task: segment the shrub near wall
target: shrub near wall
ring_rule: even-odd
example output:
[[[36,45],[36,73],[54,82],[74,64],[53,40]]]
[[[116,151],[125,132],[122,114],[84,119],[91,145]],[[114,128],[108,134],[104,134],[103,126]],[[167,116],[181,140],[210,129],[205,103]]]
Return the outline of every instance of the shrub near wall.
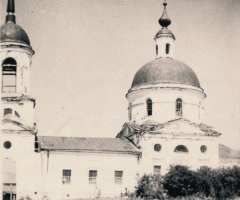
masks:
[[[145,199],[173,199],[177,198],[186,199],[214,199],[219,200],[232,199],[240,197],[240,168],[236,166],[230,168],[226,168],[212,169],[207,167],[203,167],[197,171],[190,170],[188,167],[184,166],[177,165],[175,166],[171,166],[169,172],[164,176],[159,176],[145,175],[139,179],[138,184],[136,187],[135,196]]]

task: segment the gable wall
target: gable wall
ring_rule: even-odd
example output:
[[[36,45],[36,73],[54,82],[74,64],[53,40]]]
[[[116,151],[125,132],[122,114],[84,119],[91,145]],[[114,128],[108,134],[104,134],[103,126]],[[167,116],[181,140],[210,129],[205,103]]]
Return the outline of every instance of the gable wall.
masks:
[[[188,166],[195,170],[196,169],[202,167],[200,166],[218,167],[219,161],[219,155],[215,153],[218,152],[218,142],[217,138],[200,136],[202,137],[190,136],[169,136],[171,135],[160,136],[146,135],[142,142],[142,151],[141,174],[148,173],[153,173],[153,166],[158,165],[156,166],[161,166],[161,174],[164,175],[169,169],[170,165],[174,165],[179,164]],[[177,153],[173,150],[179,145],[183,145],[187,147],[189,153]],[[160,144],[162,148],[160,152],[154,151],[154,144]],[[207,145],[207,152],[203,154],[200,150],[201,145]]]

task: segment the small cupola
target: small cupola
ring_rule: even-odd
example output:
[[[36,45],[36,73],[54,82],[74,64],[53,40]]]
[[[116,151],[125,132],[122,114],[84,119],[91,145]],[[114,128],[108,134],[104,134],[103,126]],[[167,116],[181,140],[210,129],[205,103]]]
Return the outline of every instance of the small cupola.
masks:
[[[15,13],[15,9],[14,0],[8,0],[7,10],[6,21],[1,27],[1,35],[0,42],[3,43],[10,43],[8,42],[19,43],[24,44],[30,46],[30,41],[27,34],[20,26],[16,24],[16,18],[14,14]]]
[[[173,43],[175,39],[175,37],[172,33],[168,28],[168,27],[171,23],[171,21],[167,14],[166,9],[167,4],[166,1],[163,3],[164,9],[163,13],[161,17],[158,22],[159,22],[160,26],[162,26],[162,28],[156,35],[154,39],[156,42],[156,58],[173,58]]]

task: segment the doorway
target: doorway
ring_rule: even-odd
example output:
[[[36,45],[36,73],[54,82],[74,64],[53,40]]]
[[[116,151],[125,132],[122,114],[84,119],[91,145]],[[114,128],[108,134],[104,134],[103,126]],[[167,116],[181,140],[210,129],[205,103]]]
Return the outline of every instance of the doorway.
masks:
[[[2,199],[5,200],[15,200],[17,199],[16,192],[16,164],[13,159],[7,158],[3,158],[2,167],[2,180],[3,188]]]

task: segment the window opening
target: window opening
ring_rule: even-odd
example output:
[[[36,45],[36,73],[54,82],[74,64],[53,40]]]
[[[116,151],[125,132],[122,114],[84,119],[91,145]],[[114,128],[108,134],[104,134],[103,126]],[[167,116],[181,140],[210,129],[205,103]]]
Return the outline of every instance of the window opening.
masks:
[[[161,145],[159,144],[155,144],[154,146],[154,150],[158,152],[161,150]]]
[[[17,64],[15,60],[12,58],[8,58],[3,62],[2,67],[2,92],[16,92],[16,68]]]
[[[5,141],[3,145],[4,147],[4,148],[8,149],[11,148],[12,145],[10,141]]]
[[[168,42],[166,45],[166,54],[169,54],[170,50],[170,44]]]
[[[63,184],[70,184],[71,182],[71,170],[63,170],[63,174],[62,181]]]
[[[176,116],[178,117],[182,117],[182,99],[178,98],[176,101]]]
[[[19,116],[18,112],[15,111],[15,117],[20,118],[20,114]]]
[[[147,112],[148,116],[151,116],[152,114],[152,100],[151,99],[147,99]]]
[[[11,118],[12,116],[12,109],[11,108],[7,108],[5,109],[4,110],[4,116],[2,117],[7,118]]]
[[[130,102],[129,107],[129,120],[133,119],[132,118],[132,104]]]
[[[188,153],[188,149],[183,145],[178,145],[174,150],[174,152],[179,153]]]
[[[154,166],[153,175],[160,175],[161,173],[161,166]]]
[[[115,184],[122,184],[123,172],[124,171],[115,171],[115,179],[114,177]]]
[[[156,55],[158,55],[158,45],[156,45]]]
[[[203,154],[204,153],[207,151],[207,147],[204,145],[203,144],[200,148],[200,150]]]
[[[89,184],[96,184],[97,176],[97,170],[90,170],[89,173]]]

